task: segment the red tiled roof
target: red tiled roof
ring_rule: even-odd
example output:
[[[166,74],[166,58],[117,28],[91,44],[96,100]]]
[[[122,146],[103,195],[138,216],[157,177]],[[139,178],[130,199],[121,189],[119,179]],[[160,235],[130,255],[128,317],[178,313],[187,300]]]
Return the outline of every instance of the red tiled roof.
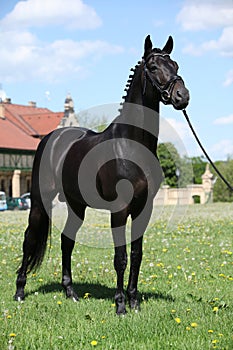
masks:
[[[41,114],[37,114],[25,115],[23,117],[24,121],[28,124],[34,129],[32,130],[36,130],[39,135],[45,135],[50,131],[56,129],[64,115],[64,112],[60,112],[56,113],[49,111],[49,112]],[[33,135],[36,134],[32,132],[29,134]]]
[[[29,150],[36,150],[40,140],[32,137],[28,135],[22,130],[15,125],[10,121],[7,119],[1,119],[0,117],[0,148],[12,149]]]
[[[4,108],[4,115],[5,119],[0,118],[0,147],[5,148],[29,150],[35,150],[39,142],[39,138],[47,134],[53,130],[56,129],[65,113],[63,112],[53,112],[46,108],[40,108],[33,106],[27,106],[15,104],[7,103],[2,103],[2,107]]]

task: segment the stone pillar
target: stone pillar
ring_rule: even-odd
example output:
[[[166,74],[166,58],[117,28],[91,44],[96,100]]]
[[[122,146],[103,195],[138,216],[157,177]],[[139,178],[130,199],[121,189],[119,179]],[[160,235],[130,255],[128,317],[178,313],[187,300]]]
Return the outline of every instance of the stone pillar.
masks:
[[[205,195],[205,198],[204,203],[212,202],[213,200],[213,181],[214,175],[210,172],[209,168],[209,164],[207,163],[206,167],[205,172],[202,176],[202,184]]]
[[[163,185],[162,188],[164,192],[164,205],[169,205],[169,188],[171,188],[167,185]]]
[[[12,197],[19,197],[20,195],[20,180],[21,170],[16,169],[15,171],[14,169],[14,173],[12,179]]]

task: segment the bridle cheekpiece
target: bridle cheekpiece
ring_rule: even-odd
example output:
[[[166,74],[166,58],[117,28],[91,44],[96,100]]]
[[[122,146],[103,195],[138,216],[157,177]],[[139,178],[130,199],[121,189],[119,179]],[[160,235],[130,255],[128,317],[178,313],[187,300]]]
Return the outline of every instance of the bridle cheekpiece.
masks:
[[[151,53],[147,58],[146,60],[143,59],[144,66],[143,67],[144,76],[143,79],[143,95],[145,95],[147,78],[148,78],[153,87],[154,87],[160,92],[162,103],[167,104],[171,102],[172,93],[174,88],[175,84],[178,80],[183,81],[183,79],[178,75],[172,77],[165,85],[161,86],[153,77],[150,71],[147,66],[147,64],[151,57],[157,56],[166,57],[164,56],[169,56],[169,54],[159,53]]]

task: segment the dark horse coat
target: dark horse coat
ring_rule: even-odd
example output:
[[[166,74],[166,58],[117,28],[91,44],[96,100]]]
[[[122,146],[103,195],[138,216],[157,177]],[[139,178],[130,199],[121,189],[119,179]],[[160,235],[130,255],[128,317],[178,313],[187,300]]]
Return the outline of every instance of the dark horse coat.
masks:
[[[182,79],[178,74],[178,64],[169,57],[173,47],[173,40],[171,36],[162,50],[153,47],[149,35],[145,41],[145,47],[143,59],[135,66],[127,84],[127,92],[118,117],[102,132],[98,133],[82,128],[69,128],[57,129],[45,137],[38,147],[35,157],[32,174],[31,207],[28,226],[25,232],[23,247],[23,260],[18,272],[15,300],[24,300],[24,290],[27,272],[39,266],[42,261],[46,247],[51,218],[52,200],[59,193],[59,200],[67,202],[68,212],[68,218],[61,236],[62,262],[62,284],[68,297],[78,301],[78,297],[72,286],[71,263],[71,256],[75,241],[75,236],[83,221],[86,207],[90,207],[108,209],[111,214],[111,226],[115,250],[114,265],[117,275],[117,287],[115,297],[117,314],[124,314],[126,310],[123,286],[124,273],[127,263],[125,227],[128,216],[132,217],[131,238],[131,262],[127,293],[129,304],[132,309],[139,310],[139,302],[137,294],[138,275],[142,258],[142,246],[143,236],[151,215],[154,197],[158,191],[162,178],[162,173],[157,157],[156,152],[159,129],[159,102],[166,104],[172,104],[175,109],[183,109],[188,105],[189,94]]]

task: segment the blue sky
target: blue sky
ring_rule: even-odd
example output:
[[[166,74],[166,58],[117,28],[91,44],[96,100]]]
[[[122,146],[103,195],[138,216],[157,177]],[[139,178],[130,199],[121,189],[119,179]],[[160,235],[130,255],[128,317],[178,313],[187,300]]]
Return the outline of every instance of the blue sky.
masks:
[[[26,104],[31,100],[36,101],[38,106],[47,107],[54,111],[63,111],[66,94],[70,92],[73,98],[76,112],[98,105],[120,102],[130,70],[142,56],[145,36],[150,34],[155,47],[163,47],[169,35],[173,36],[175,46],[171,57],[179,63],[180,68],[179,73],[184,79],[190,91],[191,99],[188,112],[195,128],[212,159],[226,159],[229,154],[233,156],[233,0],[159,0],[130,1],[92,0],[9,0],[0,2],[0,36],[1,50],[0,83],[7,96],[11,98],[13,103]],[[183,142],[189,156],[201,155],[201,152],[192,137],[181,112],[175,110],[170,106],[162,106],[160,115],[168,121]]]

